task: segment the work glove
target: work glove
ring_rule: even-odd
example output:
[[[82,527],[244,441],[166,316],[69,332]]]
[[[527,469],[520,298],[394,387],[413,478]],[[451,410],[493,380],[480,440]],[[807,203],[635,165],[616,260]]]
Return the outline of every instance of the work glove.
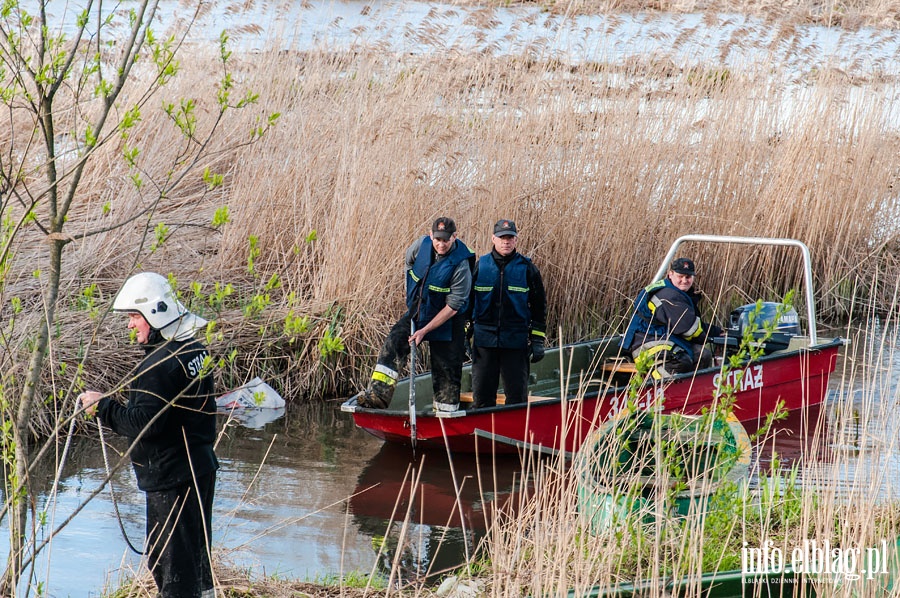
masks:
[[[710,323],[707,338],[710,339],[717,337],[721,337],[725,335],[725,331],[720,327]]]
[[[531,340],[531,363],[536,363],[540,361],[544,358],[545,353],[544,338],[532,335]]]

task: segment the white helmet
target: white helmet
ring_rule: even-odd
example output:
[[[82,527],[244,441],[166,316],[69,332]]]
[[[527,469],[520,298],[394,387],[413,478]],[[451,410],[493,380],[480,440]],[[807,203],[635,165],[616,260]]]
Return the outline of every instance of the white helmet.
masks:
[[[171,286],[166,278],[156,273],[144,272],[132,276],[126,280],[113,303],[113,310],[121,312],[138,312],[144,317],[153,329],[159,330],[165,339],[187,340],[199,329],[205,326],[208,321],[188,311],[177,298]]]

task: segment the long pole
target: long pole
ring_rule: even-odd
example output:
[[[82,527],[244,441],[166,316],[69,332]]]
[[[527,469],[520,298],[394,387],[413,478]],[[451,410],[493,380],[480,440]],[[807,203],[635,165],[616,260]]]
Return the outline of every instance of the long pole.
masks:
[[[417,348],[414,338],[410,343],[409,388],[409,408],[410,430],[410,436],[413,453],[415,455],[416,441],[416,408],[415,385],[415,377],[416,373],[415,366]],[[411,338],[415,333],[415,321],[411,318],[410,322]]]

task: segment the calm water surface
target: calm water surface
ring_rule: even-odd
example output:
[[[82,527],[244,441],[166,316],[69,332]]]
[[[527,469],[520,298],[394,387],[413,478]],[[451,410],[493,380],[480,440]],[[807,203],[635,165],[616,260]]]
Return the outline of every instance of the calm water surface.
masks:
[[[284,416],[256,430],[232,423],[226,426],[217,450],[221,462],[216,489],[213,544],[231,563],[261,573],[314,580],[349,572],[390,572],[408,507],[410,450],[384,445],[380,441],[355,428],[349,416],[340,411],[337,402],[291,408]],[[458,565],[474,547],[485,527],[484,501],[511,494],[519,459],[497,460],[497,489],[488,466],[479,492],[476,463],[466,458],[451,469],[445,454],[425,454],[419,485],[420,490],[409,517],[415,523],[406,533],[398,563],[399,575],[408,578]],[[43,580],[50,596],[95,596],[138,566],[140,558],[130,551],[120,532],[109,494],[105,491],[80,512],[51,545],[49,570],[46,555],[39,560],[35,578]],[[54,521],[57,525],[99,486],[106,474],[97,438],[85,438],[73,445],[64,470]],[[114,477],[117,501],[127,535],[136,547],[142,548],[144,502],[129,466]],[[454,500],[453,474],[461,488],[461,507]],[[119,450],[126,447],[114,437],[109,438]],[[0,546],[5,550],[8,541],[3,531]],[[49,487],[41,498],[46,505]],[[48,480],[54,472],[44,472]]]

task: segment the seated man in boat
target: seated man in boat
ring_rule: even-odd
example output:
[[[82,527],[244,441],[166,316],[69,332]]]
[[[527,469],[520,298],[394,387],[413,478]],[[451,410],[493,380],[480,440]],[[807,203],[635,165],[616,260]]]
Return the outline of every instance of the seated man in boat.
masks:
[[[540,361],[544,355],[546,304],[545,290],[539,270],[530,259],[517,252],[517,227],[513,221],[504,219],[494,225],[492,240],[493,249],[476,263],[473,288],[473,311],[472,315],[473,345],[472,385],[475,408],[496,406],[498,383],[502,379],[507,405],[527,402],[530,364]]]
[[[434,407],[435,411],[450,412],[458,410],[462,368],[465,355],[464,329],[471,290],[475,254],[457,238],[455,222],[451,218],[441,217],[434,221],[431,234],[415,241],[406,251],[406,269],[407,311],[392,327],[379,354],[370,384],[357,402],[364,407],[384,409],[390,405],[401,368],[409,356],[412,343],[416,346],[427,340],[430,346]]]
[[[634,312],[621,345],[636,358],[642,353],[652,357],[655,364],[651,374],[656,380],[671,374],[688,372],[711,366],[712,353],[705,345],[709,337],[720,336],[724,333],[720,327],[703,322],[700,316],[701,293],[694,289],[695,263],[689,258],[677,258],[671,263],[666,277],[644,288],[634,301]]]

